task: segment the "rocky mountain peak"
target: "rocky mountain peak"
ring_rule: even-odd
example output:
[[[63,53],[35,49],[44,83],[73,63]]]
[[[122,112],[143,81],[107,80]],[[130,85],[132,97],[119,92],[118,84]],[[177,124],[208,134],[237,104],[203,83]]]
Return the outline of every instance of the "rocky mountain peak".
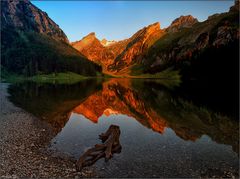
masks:
[[[160,22],[156,22],[154,23],[149,25],[148,28],[152,27],[160,29]]]
[[[96,37],[96,36],[95,32],[92,32],[90,33],[85,37]]]
[[[81,50],[86,48],[90,48],[90,46],[92,46],[96,44],[98,45],[96,46],[102,46],[99,40],[96,38],[95,33],[96,32],[91,32],[80,40],[75,42],[72,42],[71,45],[75,48],[80,51]]]
[[[86,43],[90,43],[95,40],[99,40],[96,38],[95,32],[92,32],[90,33],[84,37],[83,37],[81,41],[85,41]]]
[[[167,32],[176,32],[183,28],[189,28],[193,26],[194,24],[198,22],[197,18],[194,18],[194,17],[190,15],[185,15],[187,16],[181,16],[173,21],[169,27],[167,28]]]
[[[160,31],[161,30],[160,27],[160,23],[158,22],[151,24],[143,28],[134,34],[130,39],[130,40],[134,40],[135,39],[136,41],[143,40],[143,41],[153,34]]]
[[[45,34],[51,37],[56,40],[60,40],[68,43],[68,39],[64,33],[54,21],[48,17],[47,13],[46,13],[42,11],[31,3],[29,0],[20,0],[22,1],[14,0],[3,0],[5,1],[1,1],[1,29],[5,29],[6,28],[27,31],[33,31],[39,33]]]
[[[151,24],[145,28],[150,32],[157,31],[161,30],[160,29],[160,23],[158,22]]]
[[[106,47],[100,42],[93,31],[86,36],[84,37],[79,41],[78,41],[71,43],[72,46],[79,51],[86,57],[90,60],[95,62],[99,64],[105,63],[109,63],[105,61],[107,61],[110,59],[112,59],[113,54],[106,49]]]

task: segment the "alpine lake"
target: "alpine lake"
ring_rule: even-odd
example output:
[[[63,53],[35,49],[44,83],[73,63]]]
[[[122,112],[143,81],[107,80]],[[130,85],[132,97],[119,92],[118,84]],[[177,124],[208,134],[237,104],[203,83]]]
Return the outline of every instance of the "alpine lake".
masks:
[[[238,176],[239,145],[238,100],[235,93],[224,93],[211,89],[206,86],[201,86],[178,84],[171,80],[133,79],[111,78],[107,79],[89,79],[74,84],[40,83],[27,82],[12,84],[9,88],[11,102],[49,124],[55,135],[45,149],[58,156],[65,155],[77,160],[86,150],[99,143],[98,135],[106,131],[110,125],[117,125],[121,129],[120,137],[121,151],[117,153],[106,163],[102,158],[90,167],[101,177],[194,177],[222,176],[231,177],[230,173]]]

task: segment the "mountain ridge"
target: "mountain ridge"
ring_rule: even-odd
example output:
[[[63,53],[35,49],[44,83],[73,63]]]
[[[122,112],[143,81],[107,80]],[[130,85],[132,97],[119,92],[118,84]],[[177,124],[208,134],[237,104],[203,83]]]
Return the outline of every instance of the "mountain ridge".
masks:
[[[173,21],[169,27],[162,29],[160,27],[160,23],[158,22],[154,23],[142,28],[130,37],[130,38],[119,41],[115,41],[111,44],[107,46],[100,44],[102,42],[95,37],[96,40],[100,42],[97,46],[99,47],[94,49],[94,54],[95,56],[93,61],[97,62],[97,63],[103,65],[104,73],[121,75],[130,74],[131,72],[131,66],[134,66],[136,64],[145,64],[147,60],[145,55],[150,48],[150,47],[154,47],[155,42],[163,36],[168,33],[175,33],[181,31],[182,29],[186,29],[190,28],[198,22],[197,18],[195,18],[190,15],[181,16]],[[91,59],[91,53],[86,53],[91,50],[86,50],[84,51],[80,48],[82,40],[76,42],[72,43],[73,47],[80,51],[81,53],[85,54],[86,58]],[[98,52],[98,49],[100,49],[106,53],[110,54],[109,56],[103,55],[101,51]],[[96,44],[92,45],[90,41],[88,46],[95,46]],[[78,43],[78,47],[76,47],[76,43]]]

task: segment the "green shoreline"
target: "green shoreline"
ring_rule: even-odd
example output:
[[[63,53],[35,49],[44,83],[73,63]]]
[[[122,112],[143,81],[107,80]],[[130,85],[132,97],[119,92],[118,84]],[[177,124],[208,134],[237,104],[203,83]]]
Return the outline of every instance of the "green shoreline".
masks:
[[[2,71],[1,76],[1,82],[6,82],[13,83],[27,81],[31,81],[41,83],[50,83],[67,84],[71,84],[76,83],[83,80],[90,79],[100,79],[117,78],[138,79],[153,79],[172,80],[180,83],[181,81],[181,77],[179,73],[179,71],[175,71],[167,69],[167,70],[154,74],[145,74],[132,76],[130,75],[117,75],[101,74],[97,74],[97,76],[85,76],[70,72],[60,73],[42,74],[34,76],[28,77],[22,75],[18,75],[10,73],[5,72],[7,71]]]

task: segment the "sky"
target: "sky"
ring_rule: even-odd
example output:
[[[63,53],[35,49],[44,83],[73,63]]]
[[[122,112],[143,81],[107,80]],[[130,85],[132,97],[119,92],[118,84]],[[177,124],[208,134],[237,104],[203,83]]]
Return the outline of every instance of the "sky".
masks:
[[[182,15],[188,15],[190,14],[195,17],[200,21],[206,20],[209,15],[228,11],[230,6],[234,4],[234,0],[216,1],[218,0],[212,1],[158,1],[44,1],[37,0],[39,1],[30,1],[36,6],[47,13],[50,18],[55,21],[65,33],[71,42],[79,40],[91,32],[95,32],[98,39],[106,38],[108,40],[122,40],[131,37],[136,32],[142,28],[156,22],[160,22],[161,29],[170,25],[172,21]]]

